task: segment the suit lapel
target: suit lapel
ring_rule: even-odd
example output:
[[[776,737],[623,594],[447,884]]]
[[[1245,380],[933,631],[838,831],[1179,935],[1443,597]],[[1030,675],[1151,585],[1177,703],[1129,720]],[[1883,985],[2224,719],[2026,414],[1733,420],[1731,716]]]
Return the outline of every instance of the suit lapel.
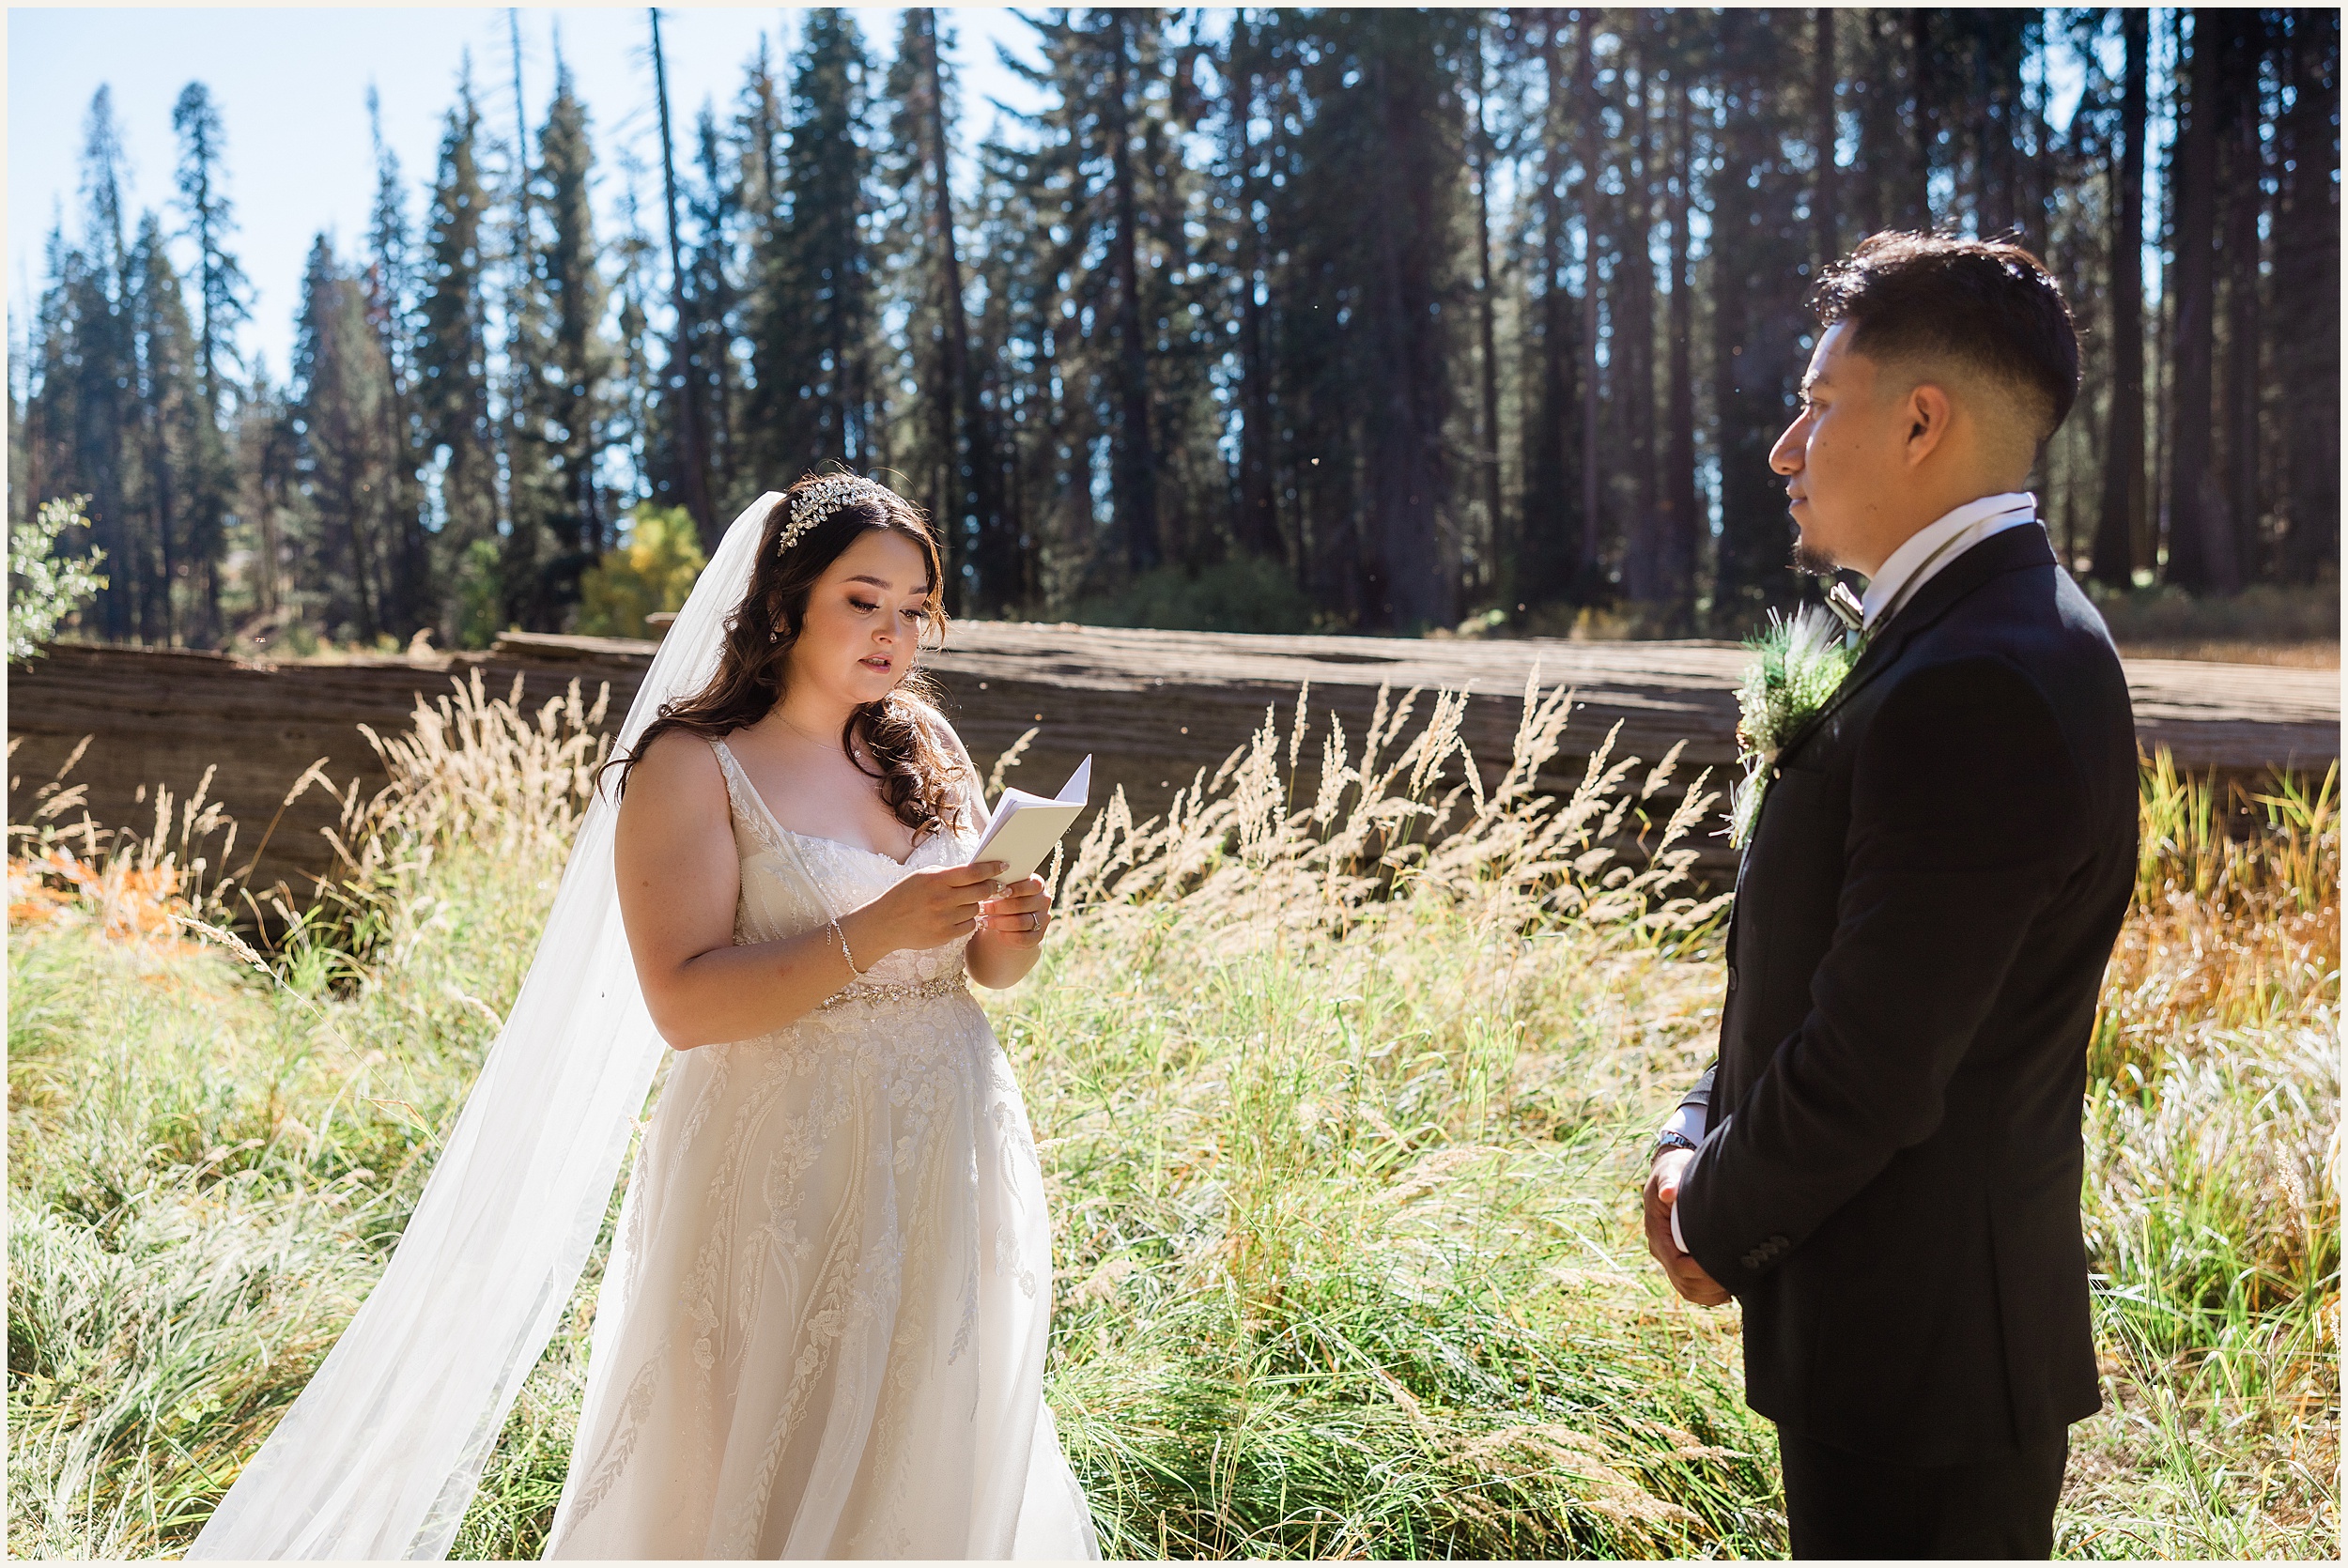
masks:
[[[1798,749],[1842,706],[1878,673],[1893,665],[1907,645],[1985,583],[2007,572],[2054,564],[2056,560],[2044,530],[2025,526],[2005,530],[1974,546],[1923,585],[1877,637],[1868,642],[1855,665],[1833,694],[1779,749],[1781,759]]]

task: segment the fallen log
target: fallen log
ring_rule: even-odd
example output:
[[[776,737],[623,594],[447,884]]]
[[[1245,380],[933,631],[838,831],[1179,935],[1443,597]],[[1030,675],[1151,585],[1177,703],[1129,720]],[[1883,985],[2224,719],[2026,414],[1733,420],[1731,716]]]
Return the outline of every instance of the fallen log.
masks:
[[[1707,767],[1722,788],[1734,764],[1735,686],[1747,655],[1730,644],[1690,642],[1491,641],[1189,633],[1034,623],[963,623],[926,662],[965,742],[982,771],[1031,727],[1039,730],[1013,776],[1032,787],[1054,788],[1084,754],[1094,754],[1096,800],[1121,784],[1137,816],[1163,810],[1176,790],[1218,766],[1273,711],[1284,733],[1306,683],[1315,737],[1301,757],[1307,790],[1332,712],[1358,740],[1383,688],[1436,687],[1470,695],[1462,735],[1491,776],[1506,765],[1527,680],[1576,691],[1573,717],[1542,787],[1569,792],[1594,748],[1619,725],[1614,752],[1654,762],[1683,741],[1680,786]],[[200,653],[66,644],[9,674],[10,822],[27,822],[36,796],[85,735],[91,743],[65,782],[85,788],[81,807],[100,825],[151,829],[158,785],[184,803],[210,767],[209,792],[240,824],[232,867],[250,886],[283,882],[299,890],[331,869],[335,800],[315,787],[287,805],[286,790],[316,761],[338,788],[378,789],[386,776],[357,725],[389,735],[406,728],[414,706],[479,673],[489,694],[541,704],[578,680],[589,703],[608,683],[610,728],[622,718],[657,645],[648,641],[507,634],[488,653],[267,664]],[[2137,660],[2127,666],[2140,744],[2170,750],[2181,767],[2250,780],[2280,772],[2320,776],[2340,754],[2337,671]],[[1724,842],[1707,839],[1703,869],[1716,873],[1728,864]]]

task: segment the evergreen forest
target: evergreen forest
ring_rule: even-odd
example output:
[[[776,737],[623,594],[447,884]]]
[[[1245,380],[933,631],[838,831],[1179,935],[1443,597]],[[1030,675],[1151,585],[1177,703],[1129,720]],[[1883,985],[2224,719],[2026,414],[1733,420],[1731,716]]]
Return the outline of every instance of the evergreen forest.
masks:
[[[1019,71],[1042,107],[1000,114],[956,79],[950,10],[799,12],[791,53],[746,59],[731,102],[672,104],[656,10],[643,16],[658,166],[607,156],[566,71],[534,102],[471,72],[454,85],[435,168],[409,172],[379,144],[372,223],[353,244],[314,243],[283,378],[238,352],[254,297],[236,254],[236,148],[203,82],[178,97],[175,195],[158,210],[128,211],[115,107],[102,88],[87,110],[80,209],[59,223],[9,353],[10,523],[55,498],[88,498],[62,548],[102,550],[106,585],[80,613],[81,637],[149,645],[249,648],[295,634],[357,647],[483,646],[502,629],[610,631],[611,563],[655,535],[703,549],[757,494],[829,465],[886,478],[939,520],[955,614],[1279,631],[1559,630],[1596,611],[1640,636],[1736,636],[1812,589],[1790,570],[1783,488],[1766,466],[1812,346],[1804,299],[1821,264],[1884,227],[2016,233],[2062,278],[2085,340],[2085,388],[2036,480],[2050,533],[2081,573],[2117,592],[2162,583],[2201,597],[2335,571],[2340,513],[2340,14],[2337,9],[1037,9]]]

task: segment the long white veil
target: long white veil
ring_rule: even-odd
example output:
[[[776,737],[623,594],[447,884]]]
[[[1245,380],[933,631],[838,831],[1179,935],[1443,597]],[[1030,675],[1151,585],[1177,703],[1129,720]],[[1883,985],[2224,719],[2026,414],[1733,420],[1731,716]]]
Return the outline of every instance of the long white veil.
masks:
[[[631,1127],[665,1048],[643,1006],[619,915],[612,852],[616,806],[601,790],[584,814],[533,964],[385,1272],[317,1372],[231,1488],[188,1553],[190,1559],[438,1559],[446,1555],[518,1389],[551,1336],[602,1222]],[[615,741],[629,750],[663,703],[697,691],[715,673],[726,622],[744,595],[774,494],[769,491],[734,520],[657,653]]]

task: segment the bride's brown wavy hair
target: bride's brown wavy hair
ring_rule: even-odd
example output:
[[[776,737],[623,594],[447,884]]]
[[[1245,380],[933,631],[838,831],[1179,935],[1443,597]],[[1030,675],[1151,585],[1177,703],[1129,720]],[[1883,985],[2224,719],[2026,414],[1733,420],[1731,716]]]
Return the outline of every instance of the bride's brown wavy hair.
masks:
[[[629,773],[663,732],[679,729],[714,740],[763,719],[782,697],[787,656],[801,631],[813,585],[854,541],[870,530],[893,531],[917,545],[929,572],[922,641],[942,640],[948,621],[942,605],[942,560],[935,537],[920,510],[877,483],[857,489],[785,552],[776,547],[797,497],[827,476],[808,474],[784,492],[761,523],[759,548],[743,601],[726,623],[718,670],[708,684],[689,697],[663,704],[628,756],[605,763],[622,769],[614,797],[624,792]],[[884,803],[920,839],[964,819],[959,784],[967,772],[922,710],[935,704],[936,690],[916,665],[885,699],[855,708],[841,731],[842,747],[859,770],[878,779]],[[856,758],[854,743],[860,733],[877,774]]]

